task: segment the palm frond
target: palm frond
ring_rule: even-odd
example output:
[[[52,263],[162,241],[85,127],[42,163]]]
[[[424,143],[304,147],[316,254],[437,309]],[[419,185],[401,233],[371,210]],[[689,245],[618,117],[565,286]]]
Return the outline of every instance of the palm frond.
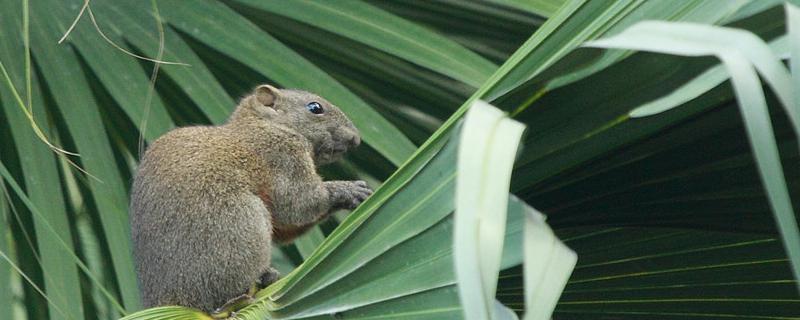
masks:
[[[528,309],[557,295],[533,301],[525,289],[523,254],[526,223],[535,223],[532,207],[547,215],[547,224],[580,258],[552,316],[556,319],[791,318],[799,314],[796,284],[774,220],[768,195],[748,140],[748,132],[726,71],[714,58],[685,58],[653,53],[580,47],[584,42],[611,37],[646,19],[732,27],[762,38],[782,60],[798,53],[785,29],[794,30],[795,10],[787,20],[781,1],[738,0],[564,1],[349,1],[338,6],[322,1],[282,3],[244,0],[143,2],[94,0],[63,43],[58,44],[86,2],[81,0],[31,2],[3,0],[0,12],[0,62],[7,73],[0,81],[0,157],[4,190],[0,202],[0,253],[7,258],[0,262],[0,318],[62,319],[169,318],[204,319],[200,311],[171,307],[141,311],[131,262],[127,215],[128,186],[140,152],[140,134],[146,144],[175,126],[222,123],[243,94],[262,81],[314,91],[341,106],[363,133],[365,144],[339,164],[321,169],[325,178],[364,179],[379,190],[351,215],[327,222],[293,245],[276,249],[274,261],[288,273],[284,279],[258,294],[258,301],[235,315],[241,319],[286,318],[326,318],[463,319],[453,262],[454,202],[459,125],[472,104],[484,100],[526,126],[512,173],[495,299],[518,314],[534,314]],[[798,206],[799,177],[795,109],[784,110],[786,96],[752,83],[748,90],[765,92],[762,121],[768,114],[774,133],[772,168],[781,163],[786,184],[782,206]],[[156,64],[129,54],[182,64]]]

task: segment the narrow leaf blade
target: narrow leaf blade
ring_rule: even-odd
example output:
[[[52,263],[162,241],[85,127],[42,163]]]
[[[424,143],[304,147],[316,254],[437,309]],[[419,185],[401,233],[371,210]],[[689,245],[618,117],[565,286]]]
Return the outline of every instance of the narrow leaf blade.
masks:
[[[577,262],[577,254],[561,242],[546,223],[543,215],[530,207],[526,207],[524,243],[525,257],[524,269],[525,299],[526,313],[524,319],[529,320],[543,320],[550,319],[563,290]]]
[[[288,2],[277,0],[260,1],[246,0],[237,0],[252,7],[283,15],[366,44],[476,87],[480,86],[497,67],[487,60],[463,47],[456,42],[411,22],[366,3],[358,1],[333,2],[327,1],[304,1]]]
[[[490,319],[495,311],[494,296],[501,259],[505,230],[508,189],[511,171],[519,140],[524,129],[522,125],[512,120],[507,119],[503,112],[481,101],[477,101],[471,107],[467,115],[463,126],[458,157],[458,177],[456,185],[456,207],[454,231],[454,260],[460,295],[467,319]]]

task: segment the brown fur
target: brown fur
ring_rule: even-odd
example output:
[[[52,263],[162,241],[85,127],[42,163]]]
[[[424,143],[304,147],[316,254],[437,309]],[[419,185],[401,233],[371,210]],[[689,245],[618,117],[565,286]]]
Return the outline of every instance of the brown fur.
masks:
[[[276,279],[270,266],[271,241],[290,241],[337,209],[353,209],[372,192],[363,181],[322,181],[316,170],[317,166],[335,161],[345,152],[360,143],[358,131],[340,110],[320,97],[304,91],[279,89],[263,84],[242,101],[225,125],[217,126],[200,126],[175,129],[156,140],[148,149],[139,165],[132,189],[131,204],[131,223],[137,274],[145,306],[181,305],[209,311],[244,293],[260,279]],[[311,113],[305,106],[312,101],[320,103],[326,111],[322,114]]]

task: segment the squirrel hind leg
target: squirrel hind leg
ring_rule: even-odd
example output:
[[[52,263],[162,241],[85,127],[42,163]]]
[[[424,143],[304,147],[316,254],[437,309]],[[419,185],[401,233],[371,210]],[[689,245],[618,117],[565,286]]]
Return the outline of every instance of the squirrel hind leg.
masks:
[[[280,275],[278,271],[272,267],[268,267],[268,269],[260,276],[255,285],[247,292],[229,300],[223,305],[215,309],[209,313],[212,319],[226,319],[235,316],[236,312],[246,306],[252,303],[256,292],[261,289],[265,288],[279,279]]]
[[[267,287],[273,283],[280,279],[280,274],[277,270],[272,267],[270,267],[259,277],[258,284],[259,289],[262,289]]]
[[[214,309],[210,314],[212,319],[227,319],[234,316],[237,311],[250,304],[253,302],[253,296],[249,293],[242,294],[229,300],[223,305],[218,308]]]

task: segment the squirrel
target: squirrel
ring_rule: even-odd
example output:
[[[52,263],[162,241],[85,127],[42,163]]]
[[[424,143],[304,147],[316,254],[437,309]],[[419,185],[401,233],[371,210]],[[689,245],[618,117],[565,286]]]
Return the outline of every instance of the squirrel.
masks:
[[[287,243],[327,217],[336,209],[354,209],[373,192],[364,181],[323,181],[316,171],[316,167],[336,161],[347,151],[361,144],[359,132],[341,110],[326,100],[310,92],[260,85],[249,95],[243,98],[225,124],[218,126],[194,126],[175,129],[160,137],[147,148],[134,178],[131,194],[131,230],[137,277],[145,307],[179,305],[199,309],[208,313],[218,313],[251,297],[254,288],[264,288],[278,279],[278,272],[269,266],[272,241]]]

